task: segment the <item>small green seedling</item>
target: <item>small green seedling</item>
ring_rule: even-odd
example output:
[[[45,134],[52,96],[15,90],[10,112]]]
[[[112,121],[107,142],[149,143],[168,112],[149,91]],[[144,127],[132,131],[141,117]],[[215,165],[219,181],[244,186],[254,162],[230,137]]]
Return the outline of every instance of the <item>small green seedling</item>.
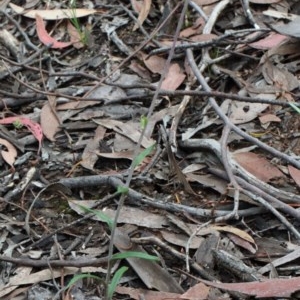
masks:
[[[70,10],[71,12],[69,17],[70,19],[70,21],[75,28],[79,35],[80,41],[82,43],[85,45],[89,44],[88,43],[89,37],[89,33],[86,28],[82,29],[80,22],[77,16],[76,15],[76,0],[70,0],[69,4]]]
[[[23,127],[23,123],[19,120],[16,120],[12,123],[16,130],[17,129],[21,129]]]
[[[145,149],[135,157],[132,164],[133,168],[137,167],[145,158],[146,157],[153,151],[156,145],[155,142],[154,144],[150,146]]]

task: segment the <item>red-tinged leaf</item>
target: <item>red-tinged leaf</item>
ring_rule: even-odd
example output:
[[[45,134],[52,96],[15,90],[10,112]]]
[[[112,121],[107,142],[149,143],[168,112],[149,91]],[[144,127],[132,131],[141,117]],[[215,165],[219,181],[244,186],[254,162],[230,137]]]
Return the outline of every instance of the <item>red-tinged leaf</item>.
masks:
[[[261,50],[271,49],[281,44],[290,38],[287,37],[287,36],[272,32],[266,37],[260,40],[249,44],[249,46],[254,48],[257,49],[263,49]]]
[[[270,163],[267,159],[255,153],[250,152],[246,152],[244,153],[235,153],[234,156],[235,160],[245,169],[260,180],[267,183],[268,182],[273,179],[278,178],[284,178],[284,174],[274,165]]]
[[[239,292],[248,295],[256,296],[256,298],[263,298],[274,297],[287,298],[291,297],[291,294],[295,292],[300,290],[300,277],[294,277],[296,278],[284,279],[274,279],[268,280],[261,282],[234,283],[217,283],[211,282],[204,280],[199,280],[207,285],[226,290]]]
[[[14,117],[8,117],[1,120],[0,119],[0,124],[12,124],[15,122],[19,122],[27,127],[30,132],[31,130],[31,132],[38,141],[39,143],[38,155],[40,152],[42,143],[43,135],[42,129],[40,125],[37,123],[36,123],[25,117],[20,117],[16,116]]]
[[[15,148],[11,143],[4,139],[0,138],[0,144],[4,145],[7,149],[7,151],[3,150],[1,152],[2,157],[5,162],[9,164],[12,168],[14,168],[13,165],[17,156],[17,152]]]
[[[70,42],[59,42],[50,36],[47,31],[46,31],[44,22],[42,18],[42,17],[37,14],[36,15],[36,24],[37,34],[41,42],[48,47],[55,49],[60,49],[65,48],[71,45],[73,44]]]

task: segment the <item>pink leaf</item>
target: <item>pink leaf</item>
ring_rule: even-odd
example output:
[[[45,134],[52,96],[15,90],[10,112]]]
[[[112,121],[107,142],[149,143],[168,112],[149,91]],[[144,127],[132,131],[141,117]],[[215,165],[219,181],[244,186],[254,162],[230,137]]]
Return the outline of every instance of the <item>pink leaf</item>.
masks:
[[[42,17],[37,14],[36,15],[36,24],[37,34],[41,42],[48,47],[50,47],[54,49],[65,48],[73,44],[70,42],[59,42],[53,38],[47,33]]]
[[[300,277],[293,277],[295,278],[283,279],[272,279],[261,282],[234,283],[219,283],[211,282],[204,280],[200,281],[208,285],[222,289],[225,289],[231,291],[236,291],[248,295],[256,296],[256,298],[279,297],[289,298],[293,292],[299,291],[300,287]]]
[[[20,117],[16,116],[17,117],[8,117],[1,120],[0,119],[0,124],[12,124],[15,122],[21,122],[21,124],[25,125],[28,129],[35,137],[38,140],[39,144],[38,155],[40,152],[42,143],[43,135],[42,129],[40,125],[39,124],[34,122],[29,119],[24,117]]]

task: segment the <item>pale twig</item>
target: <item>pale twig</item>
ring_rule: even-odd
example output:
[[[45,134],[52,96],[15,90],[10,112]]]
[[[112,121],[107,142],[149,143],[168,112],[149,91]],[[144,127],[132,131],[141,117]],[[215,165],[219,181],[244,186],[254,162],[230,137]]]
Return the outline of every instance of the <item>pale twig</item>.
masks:
[[[189,237],[188,241],[187,241],[185,249],[186,253],[186,266],[187,272],[190,272],[190,262],[189,253],[190,245],[193,239],[197,234],[200,230],[209,225],[212,221],[211,220],[207,222],[202,224],[199,226],[197,228]]]
[[[256,22],[250,9],[249,0],[242,0],[242,6],[244,10],[246,16],[252,26],[256,29],[260,29],[260,27]]]
[[[229,126],[231,130],[232,130],[245,139],[250,142],[256,145],[272,154],[272,155],[282,159],[299,169],[300,169],[300,162],[281,152],[267,145],[256,138],[254,138],[232,123],[225,114],[220,108],[215,99],[209,96],[209,102],[217,114],[223,121],[223,122]],[[205,90],[211,92],[211,89],[200,72],[194,60],[192,50],[187,50],[188,61],[195,75],[202,86]]]
[[[218,218],[217,217],[216,222],[221,222],[234,217],[234,218],[238,219],[239,198],[240,190],[241,189],[235,178],[233,173],[232,166],[229,161],[230,161],[227,144],[228,138],[231,130],[227,124],[224,125],[222,136],[221,139],[221,152],[222,162],[225,170],[229,179],[229,189],[232,185],[234,189],[234,207],[231,213],[224,217]]]

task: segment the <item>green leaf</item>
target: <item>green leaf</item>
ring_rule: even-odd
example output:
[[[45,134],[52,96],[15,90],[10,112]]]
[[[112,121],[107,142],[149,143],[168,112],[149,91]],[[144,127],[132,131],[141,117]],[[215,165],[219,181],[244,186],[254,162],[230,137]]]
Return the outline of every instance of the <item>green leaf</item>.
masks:
[[[119,253],[114,254],[112,257],[113,260],[118,259],[125,259],[133,257],[138,258],[144,259],[147,260],[155,261],[159,261],[159,258],[156,256],[150,255],[146,253],[142,252],[128,251],[127,252]]]
[[[103,280],[99,277],[94,275],[88,274],[76,274],[78,275],[74,275],[72,279],[70,281],[66,287],[67,290],[69,288],[79,280],[86,278],[90,278],[95,279],[101,281]]]
[[[83,211],[95,214],[98,218],[104,222],[106,222],[110,229],[112,229],[113,224],[113,220],[108,216],[104,213],[98,210],[94,210],[89,208],[82,205],[76,204],[76,205],[80,207]]]
[[[142,130],[143,129],[147,126],[148,122],[148,118],[146,116],[142,115],[141,118],[140,122],[141,126]]]
[[[109,300],[111,300],[117,286],[120,280],[123,275],[128,269],[129,268],[124,266],[118,270],[114,275],[111,282],[108,286],[108,290],[107,295]]]
[[[152,152],[155,147],[156,144],[154,142],[154,144],[150,146],[145,149],[134,158],[133,163],[132,163],[134,168],[140,164],[144,159],[147,156]]]
[[[129,188],[125,186],[118,186],[117,189],[117,193],[120,194],[128,194]]]
[[[300,114],[300,110],[299,107],[294,104],[295,103],[289,102],[289,105],[299,114]]]

